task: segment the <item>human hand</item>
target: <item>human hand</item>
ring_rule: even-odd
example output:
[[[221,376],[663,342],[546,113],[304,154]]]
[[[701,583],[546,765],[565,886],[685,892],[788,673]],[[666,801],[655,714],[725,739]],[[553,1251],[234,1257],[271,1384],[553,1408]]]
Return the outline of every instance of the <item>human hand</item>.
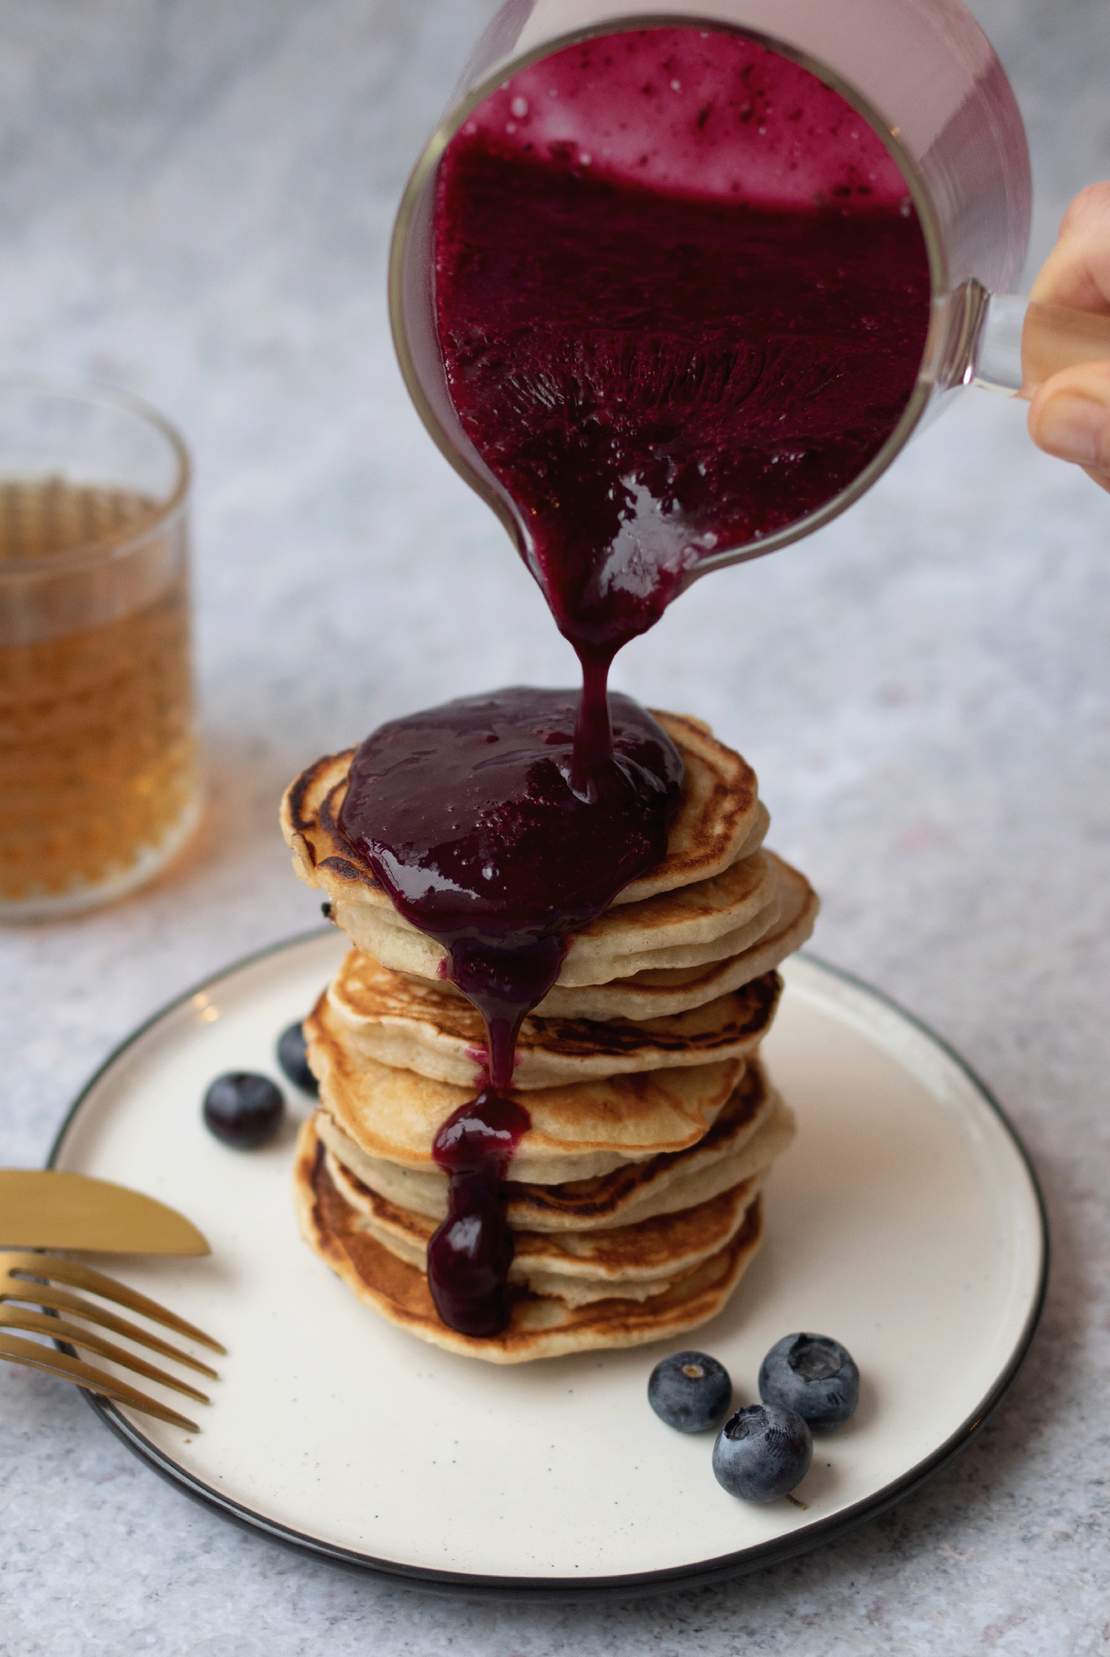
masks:
[[[1110,361],[1098,361],[1067,368],[1055,374],[1038,387],[1029,410],[1029,432],[1035,442],[1048,453],[1081,466],[1098,485],[1110,493]],[[1063,220],[1057,244],[1044,265],[1032,289],[1031,300],[1110,316],[1110,182],[1089,186],[1073,200]]]

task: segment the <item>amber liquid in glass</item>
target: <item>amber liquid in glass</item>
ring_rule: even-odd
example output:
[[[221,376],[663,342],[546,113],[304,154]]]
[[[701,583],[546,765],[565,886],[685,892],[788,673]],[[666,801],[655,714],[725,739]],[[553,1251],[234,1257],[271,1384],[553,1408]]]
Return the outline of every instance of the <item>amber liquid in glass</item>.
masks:
[[[129,885],[128,876],[158,862],[170,843],[187,832],[197,799],[187,568],[181,529],[158,521],[156,505],[135,491],[48,479],[0,479],[0,905]],[[94,547],[96,555],[71,567],[66,556]]]

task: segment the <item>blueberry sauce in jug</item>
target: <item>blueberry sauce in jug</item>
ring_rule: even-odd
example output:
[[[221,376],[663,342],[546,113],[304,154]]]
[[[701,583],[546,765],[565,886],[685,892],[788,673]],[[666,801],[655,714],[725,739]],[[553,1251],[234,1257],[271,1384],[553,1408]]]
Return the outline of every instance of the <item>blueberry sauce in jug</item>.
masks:
[[[735,34],[674,27],[618,32],[571,46],[519,72],[484,101],[448,144],[438,170],[434,238],[436,320],[448,389],[466,439],[515,509],[522,554],[585,671],[583,772],[604,748],[604,681],[615,650],[653,624],[706,554],[767,536],[827,504],[868,465],[895,428],[914,387],[929,322],[930,276],[924,238],[903,179],[879,137],[840,95],[795,63]]]

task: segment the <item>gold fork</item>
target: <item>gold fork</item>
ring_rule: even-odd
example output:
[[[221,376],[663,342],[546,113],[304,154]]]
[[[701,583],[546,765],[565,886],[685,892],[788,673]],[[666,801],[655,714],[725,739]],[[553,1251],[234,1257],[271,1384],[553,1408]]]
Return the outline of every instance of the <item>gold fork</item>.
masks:
[[[80,1319],[127,1339],[208,1378],[217,1379],[217,1372],[178,1346],[73,1290],[80,1290],[126,1308],[217,1353],[226,1354],[223,1345],[156,1302],[108,1276],[69,1258],[41,1252],[0,1252],[0,1358],[34,1368],[182,1428],[198,1432],[197,1424],[102,1369],[42,1343],[4,1332],[10,1330],[46,1335],[107,1359],[133,1373],[159,1383],[200,1403],[210,1402],[205,1392],[72,1319]]]

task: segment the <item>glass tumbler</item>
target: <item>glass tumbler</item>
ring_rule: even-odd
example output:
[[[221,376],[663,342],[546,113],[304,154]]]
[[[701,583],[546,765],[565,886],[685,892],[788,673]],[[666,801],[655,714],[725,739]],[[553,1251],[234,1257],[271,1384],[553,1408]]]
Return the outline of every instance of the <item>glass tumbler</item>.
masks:
[[[135,888],[162,867],[184,843],[198,818],[200,798],[191,659],[187,517],[190,469],[184,442],[161,416],[134,398],[98,389],[66,389],[28,382],[1,382],[0,387],[0,920],[42,919],[91,907]]]

